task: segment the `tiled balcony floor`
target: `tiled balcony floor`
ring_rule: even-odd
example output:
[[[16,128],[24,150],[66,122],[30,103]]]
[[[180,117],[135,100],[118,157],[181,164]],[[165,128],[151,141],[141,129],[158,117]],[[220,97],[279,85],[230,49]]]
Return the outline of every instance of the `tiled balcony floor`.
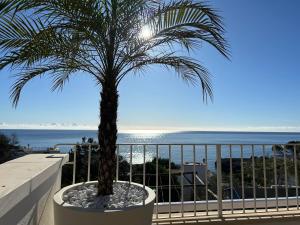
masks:
[[[267,213],[264,209],[259,209],[254,212],[254,210],[247,210],[246,209],[244,213],[243,210],[239,210],[229,211],[224,211],[222,218],[218,217],[218,211],[209,212],[208,215],[204,212],[197,212],[195,217],[194,212],[188,213],[190,212],[184,213],[183,219],[181,213],[172,213],[170,219],[168,214],[159,214],[157,219],[155,214],[153,220],[153,224],[196,224],[203,225],[210,224],[208,225],[221,224],[257,224],[288,225],[300,225],[300,211],[296,208],[290,208],[287,212],[286,208],[282,208],[277,211],[276,209],[269,209]]]

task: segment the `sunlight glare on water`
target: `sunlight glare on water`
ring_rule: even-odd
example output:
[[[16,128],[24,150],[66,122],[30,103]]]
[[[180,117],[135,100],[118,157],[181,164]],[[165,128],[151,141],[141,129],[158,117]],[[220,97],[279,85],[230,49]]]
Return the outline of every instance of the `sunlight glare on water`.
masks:
[[[143,153],[144,149],[142,144],[156,144],[160,142],[159,140],[162,139],[166,132],[167,131],[159,130],[132,130],[126,134],[128,135],[126,139],[127,143],[130,143],[135,144],[139,143],[142,145],[137,145],[133,146],[132,160],[133,164],[139,164],[143,163],[144,158],[143,157]],[[152,160],[155,155],[155,146],[151,146],[147,145],[146,148],[145,161],[147,162],[152,161]],[[128,152],[129,146],[123,146],[123,151],[124,151],[123,155],[128,162],[130,159],[130,153]]]
[[[162,131],[143,130],[140,130],[136,131],[132,131],[132,133],[130,133],[130,136],[135,139],[151,139],[158,138],[162,136],[164,132]]]

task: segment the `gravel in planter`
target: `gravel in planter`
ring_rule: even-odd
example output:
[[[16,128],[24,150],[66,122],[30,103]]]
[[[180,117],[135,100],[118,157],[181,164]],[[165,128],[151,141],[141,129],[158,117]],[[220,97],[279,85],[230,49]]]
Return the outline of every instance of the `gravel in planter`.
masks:
[[[77,186],[71,189],[66,191],[63,195],[63,201],[71,205],[78,207],[86,208],[103,209],[115,209],[142,204],[144,199],[146,199],[148,196],[147,192],[141,187],[135,185],[131,185],[124,183],[114,183],[113,188],[113,195],[105,196],[97,196],[97,184],[85,184]]]

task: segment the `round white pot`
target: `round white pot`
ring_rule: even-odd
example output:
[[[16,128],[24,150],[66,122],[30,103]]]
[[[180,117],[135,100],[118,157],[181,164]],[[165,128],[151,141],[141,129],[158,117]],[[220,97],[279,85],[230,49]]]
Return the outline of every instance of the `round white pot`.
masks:
[[[122,208],[111,210],[105,210],[86,208],[79,207],[73,206],[63,201],[63,196],[64,192],[75,187],[83,184],[84,183],[73,184],[62,189],[54,195],[54,217],[55,225],[152,225],[152,220],[153,210],[155,198],[155,193],[151,188],[145,187],[148,194],[144,204]],[[98,181],[93,181],[91,182],[86,182],[85,184],[94,184]],[[139,184],[131,182],[132,185],[143,186]],[[123,183],[129,183],[124,181],[117,181]]]

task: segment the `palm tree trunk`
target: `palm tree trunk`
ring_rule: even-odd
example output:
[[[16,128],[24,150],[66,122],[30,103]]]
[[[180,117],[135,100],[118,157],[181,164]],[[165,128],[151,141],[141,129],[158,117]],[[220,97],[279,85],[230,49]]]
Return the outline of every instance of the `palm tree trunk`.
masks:
[[[98,195],[108,195],[113,194],[113,179],[115,175],[116,167],[116,152],[117,130],[117,119],[118,97],[118,93],[115,81],[109,80],[102,84],[101,100],[100,107],[100,124],[98,128],[98,138],[100,149],[99,161],[98,180]]]

